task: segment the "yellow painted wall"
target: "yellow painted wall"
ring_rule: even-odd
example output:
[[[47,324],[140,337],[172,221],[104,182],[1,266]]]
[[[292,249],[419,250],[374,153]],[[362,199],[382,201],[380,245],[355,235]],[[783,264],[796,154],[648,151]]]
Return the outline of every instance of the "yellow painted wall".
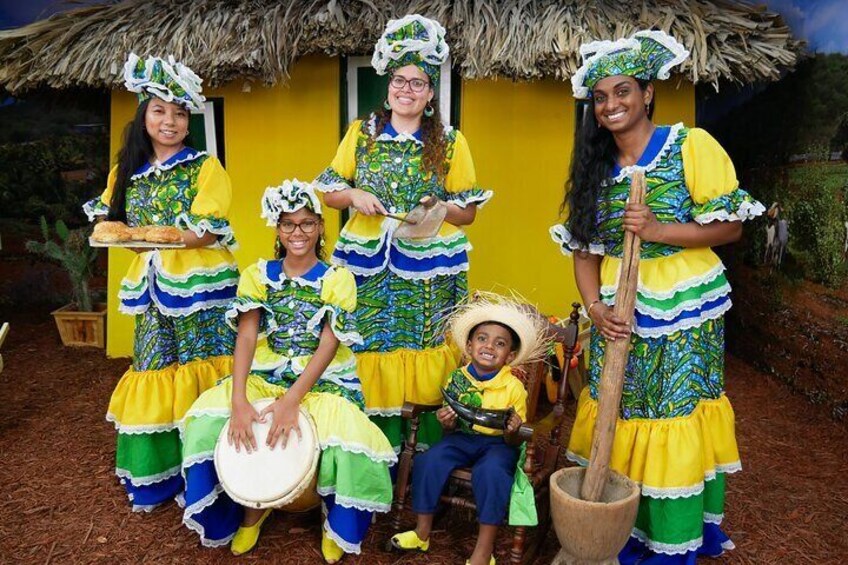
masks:
[[[476,221],[468,230],[474,249],[471,254],[470,287],[489,290],[514,289],[547,313],[561,316],[567,314],[571,302],[580,300],[573,277],[573,260],[564,256],[550,238],[548,228],[558,222],[558,211],[570,164],[575,123],[575,106],[570,84],[551,80],[523,84],[499,79],[463,82],[460,128],[469,140],[480,186],[494,190],[495,196],[478,214]],[[694,87],[688,83],[657,83],[656,123],[674,123],[680,121],[694,126],[695,110]]]
[[[207,97],[224,97],[224,129],[226,153],[226,168],[232,180],[234,197],[230,217],[240,248],[235,254],[240,267],[244,268],[258,259],[272,255],[273,233],[259,217],[261,196],[267,186],[276,185],[286,178],[295,177],[311,181],[331,160],[339,141],[339,64],[337,59],[325,57],[305,58],[295,67],[289,85],[269,88],[253,85],[250,92],[242,92],[242,81],[237,81],[223,88],[206,91]],[[128,251],[111,249],[109,257],[108,291],[110,296],[107,335],[107,354],[112,357],[130,356],[132,352],[133,318],[119,313],[117,295],[120,283],[132,257]],[[112,95],[111,134],[111,154],[117,154],[124,127],[133,117],[137,104],[135,95],[117,91]],[[327,211],[328,245],[332,245],[338,230],[338,212]]]
[[[513,288],[546,312],[564,316],[571,301],[580,300],[574,283],[571,260],[563,256],[548,236],[548,228],[558,221],[558,209],[571,157],[574,125],[574,104],[569,83],[548,80],[529,83],[485,80],[462,83],[461,129],[469,141],[481,186],[495,190],[495,198],[479,212],[477,221],[468,230],[472,242],[470,283],[473,288],[501,291]],[[240,81],[206,94],[211,97],[224,97],[226,165],[235,189],[231,220],[241,247],[235,254],[241,268],[272,253],[273,234],[259,219],[259,200],[265,187],[291,177],[311,180],[330,162],[339,141],[339,63],[335,58],[311,57],[295,65],[289,87],[264,88],[254,85],[251,92],[243,92]],[[122,250],[109,250],[109,310],[106,351],[111,357],[132,355],[132,318],[117,313],[117,292],[132,255]],[[694,89],[690,83],[658,84],[656,122],[694,124]],[[112,98],[112,154],[117,152],[124,125],[132,118],[137,102],[133,95],[116,91]],[[338,212],[327,209],[328,249],[338,233]]]

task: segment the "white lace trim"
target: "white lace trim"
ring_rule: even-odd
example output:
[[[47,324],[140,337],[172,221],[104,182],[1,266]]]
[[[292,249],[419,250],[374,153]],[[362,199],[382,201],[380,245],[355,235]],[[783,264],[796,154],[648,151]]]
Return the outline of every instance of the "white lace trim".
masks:
[[[452,198],[448,197],[447,203],[453,204],[463,209],[464,209],[471,204],[476,204],[479,209],[482,209],[485,205],[493,196],[493,190],[486,190],[480,195],[472,195],[465,198]]]
[[[115,472],[116,476],[120,478],[123,485],[124,481],[129,481],[131,485],[138,487],[141,486],[149,486],[166,480],[174,477],[180,474],[180,467],[176,467],[156,474],[140,477],[134,477],[130,471],[122,468],[116,468]]]
[[[674,499],[687,498],[702,494],[704,490],[704,483],[701,482],[696,485],[684,487],[650,487],[640,483],[641,491],[643,496],[647,496],[654,499]]]
[[[352,508],[360,511],[385,513],[391,511],[391,503],[385,504],[336,494],[336,486],[327,486],[325,487],[318,487],[316,490],[320,496],[334,496],[337,505],[347,508]]]
[[[238,246],[232,228],[228,225],[218,228],[214,227],[208,219],[202,219],[197,223],[192,222],[187,213],[182,213],[176,218],[175,223],[177,228],[190,230],[199,238],[208,232],[218,236],[223,236],[223,241],[214,243],[217,245],[222,245],[232,251],[237,250]]]
[[[376,452],[369,448],[361,444],[346,441],[335,436],[320,439],[319,443],[322,450],[331,447],[337,447],[345,451],[356,454],[364,455],[376,463],[386,463],[393,464],[397,462],[397,458],[394,453],[388,452]]]
[[[324,521],[323,527],[327,537],[334,541],[345,553],[360,554],[361,552],[361,544],[352,544],[343,539],[337,533],[333,531],[327,518]]]
[[[83,204],[82,208],[89,222],[93,222],[99,216],[108,216],[108,211],[103,211],[97,212],[95,209],[95,205],[91,205],[94,200],[90,200]],[[106,206],[98,198],[97,200],[101,205]]]
[[[672,297],[681,292],[697,286],[700,286],[711,282],[726,271],[724,264],[719,262],[707,272],[701,275],[695,276],[679,282],[666,291],[654,291],[646,287],[640,283],[637,288],[637,293],[649,298],[659,300],[664,300]],[[609,296],[614,296],[617,289],[617,284],[601,286],[600,293]],[[621,265],[619,265],[615,279],[618,280],[620,275]]]
[[[346,268],[355,275],[367,277],[373,276],[384,271],[389,263],[389,254],[386,253],[382,262],[382,264],[372,268],[366,268],[351,264],[346,260],[337,256],[332,257],[335,265]]]
[[[345,190],[351,189],[353,188],[350,184],[338,182],[330,184],[315,182],[313,185],[316,190],[323,193],[337,192]]]
[[[394,416],[400,416],[402,412],[401,408],[366,408],[364,412],[368,415],[389,417]]]
[[[634,332],[639,336],[645,338],[651,338],[670,335],[676,332],[693,328],[698,326],[707,321],[719,318],[732,308],[732,302],[729,298],[715,307],[701,312],[698,317],[684,319],[672,324],[654,328],[644,328],[635,323]]]
[[[183,163],[193,161],[202,156],[207,155],[207,151],[198,151],[187,156],[164,165],[156,163],[152,164],[148,164],[148,168],[140,173],[135,174],[130,177],[130,181],[149,176],[154,173],[159,174],[164,171],[169,170]]]
[[[705,512],[703,514],[703,520],[705,523],[709,523],[717,525],[721,524],[723,520],[724,514],[716,514]]]
[[[588,248],[581,246],[573,241],[573,237],[568,229],[563,224],[558,224],[549,228],[549,232],[553,241],[559,246],[562,253],[567,256],[571,256],[575,250],[601,256],[605,255],[605,247],[601,244],[590,243]]]
[[[161,313],[169,316],[182,317],[204,310],[220,307],[226,307],[231,303],[232,299],[226,298],[213,300],[209,300],[193,304],[189,307],[175,308],[164,306],[159,300],[155,293],[151,291],[151,297],[153,302]],[[119,310],[124,313],[135,313],[126,311],[122,305]],[[144,306],[142,311],[146,310],[148,306]],[[133,310],[136,308],[126,308],[126,310]]]
[[[656,320],[672,321],[684,312],[695,310],[707,303],[730,294],[731,289],[728,283],[720,287],[707,292],[696,298],[681,302],[670,310],[661,310],[646,305],[641,301],[637,299],[635,309],[639,312]],[[610,306],[614,306],[615,302],[615,295],[611,296],[604,296],[604,303]]]
[[[673,555],[684,554],[691,551],[695,551],[703,545],[703,540],[702,536],[684,543],[678,544],[670,544],[658,542],[651,539],[642,531],[634,527],[630,535],[635,538],[648,547],[652,551],[656,553],[661,553],[669,555]]]
[[[473,249],[472,245],[466,239],[465,243],[453,248],[446,249],[412,250],[402,247],[395,241],[392,242],[392,247],[398,251],[403,256],[414,259],[430,259],[438,257],[452,257],[463,252],[468,252]],[[445,243],[449,244],[460,240],[466,235],[460,231],[460,237],[453,238]],[[413,241],[438,241],[437,237],[429,240],[404,240],[404,242]]]
[[[347,332],[341,331],[336,327],[339,314],[331,304],[324,304],[307,322],[306,329],[317,337],[320,337],[320,327],[326,314],[330,313],[330,328],[332,332],[338,339],[343,344],[349,347],[353,345],[360,345],[364,343],[363,339],[357,331]]]
[[[165,268],[159,250],[154,250],[149,259],[150,263],[149,268],[152,266],[156,272],[171,280],[181,282],[186,282],[192,277],[196,275],[214,276],[226,270],[233,270],[238,271],[238,266],[236,262],[226,263],[212,268],[206,267],[198,267],[190,269],[184,273],[179,275],[175,275],[168,272]]]
[[[266,312],[273,313],[269,306],[259,302],[238,302],[230,301],[230,307],[224,314],[225,321],[230,328],[237,331],[237,322],[239,314],[255,310],[265,310]],[[267,319],[269,333],[279,329],[273,317]],[[258,334],[258,338],[266,337],[268,333],[260,331]]]
[[[113,423],[116,430],[120,433],[126,435],[134,435],[151,434],[171,431],[177,428],[177,423],[163,424],[135,425],[129,425],[121,424],[116,416],[112,413],[107,413],[106,420]]]
[[[716,464],[716,472],[720,472],[726,474],[733,474],[742,471],[742,467],[741,462],[737,461],[732,463],[724,464]]]
[[[213,548],[222,546],[230,543],[236,532],[218,540],[213,540],[206,537],[205,528],[193,518],[194,515],[201,512],[216,501],[223,489],[220,483],[215,485],[212,491],[200,500],[194,504],[185,508],[183,516],[183,524],[190,529],[200,535],[202,546]]]
[[[695,216],[694,221],[702,225],[715,221],[745,221],[762,215],[765,211],[763,204],[758,201],[751,202],[747,201],[743,201],[735,212],[724,210],[718,210]]]
[[[647,176],[647,173],[655,169],[661,159],[665,158],[670,149],[674,146],[680,131],[685,126],[681,123],[677,123],[669,127],[668,134],[662,146],[650,163],[643,167],[642,166],[634,165],[622,168],[620,172],[611,180],[612,184],[616,184],[631,176],[634,172],[639,171],[644,172]]]
[[[365,247],[366,244],[371,243],[376,240],[372,238],[364,238],[348,232],[343,233],[342,236],[351,242],[337,243],[336,250],[348,253],[356,253],[368,257],[373,257],[382,252],[386,254],[387,248],[387,241],[393,229],[385,220],[381,226],[381,232],[378,241],[379,243],[373,249],[369,247]]]
[[[684,487],[657,487],[645,486],[643,483],[637,482],[640,487],[642,495],[657,499],[672,499],[685,498],[701,494],[705,487],[704,483],[714,479],[717,472],[729,474],[741,470],[741,465],[738,461],[733,463],[716,465],[714,470],[704,472],[704,480],[696,485]],[[567,449],[566,454],[567,459],[583,467],[590,465],[588,460]]]
[[[389,268],[393,273],[406,280],[427,280],[439,276],[452,276],[469,270],[469,262],[466,261],[458,265],[447,267],[439,267],[423,271],[408,271],[401,269],[389,262]]]
[[[217,282],[197,285],[189,289],[182,289],[173,287],[164,282],[161,278],[157,281],[158,290],[169,295],[190,298],[200,293],[221,290],[231,287],[236,287],[240,277],[236,276]]]

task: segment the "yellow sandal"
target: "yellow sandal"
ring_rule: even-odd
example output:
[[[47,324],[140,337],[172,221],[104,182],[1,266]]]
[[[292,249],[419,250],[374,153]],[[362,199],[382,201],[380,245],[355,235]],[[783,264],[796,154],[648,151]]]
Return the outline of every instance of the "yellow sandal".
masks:
[[[262,525],[267,518],[271,513],[272,509],[265,509],[265,511],[257,522],[250,526],[240,526],[231,542],[231,552],[237,556],[244,554],[252,550],[257,543]]]
[[[332,539],[327,535],[326,531],[322,529],[322,535],[321,548],[324,559],[328,564],[333,564],[338,562],[344,555],[344,550]]]
[[[395,549],[403,551],[410,551],[417,550],[423,552],[427,552],[429,548],[429,540],[421,540],[418,536],[415,530],[408,531],[396,534],[390,540],[391,546]]]

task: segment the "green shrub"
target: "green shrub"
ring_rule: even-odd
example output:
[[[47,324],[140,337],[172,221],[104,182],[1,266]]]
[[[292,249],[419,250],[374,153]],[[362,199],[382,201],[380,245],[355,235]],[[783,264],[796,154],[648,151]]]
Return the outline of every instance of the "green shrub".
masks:
[[[55,229],[61,244],[56,243],[51,237],[46,219],[42,216],[40,220],[43,242],[39,242],[31,240],[26,242],[26,248],[29,252],[37,254],[62,266],[67,272],[70,278],[74,300],[79,310],[85,312],[92,311],[92,301],[89,289],[89,281],[93,275],[95,263],[97,258],[97,249],[90,247],[88,243],[89,227],[69,230],[64,222],[60,220],[56,222]]]

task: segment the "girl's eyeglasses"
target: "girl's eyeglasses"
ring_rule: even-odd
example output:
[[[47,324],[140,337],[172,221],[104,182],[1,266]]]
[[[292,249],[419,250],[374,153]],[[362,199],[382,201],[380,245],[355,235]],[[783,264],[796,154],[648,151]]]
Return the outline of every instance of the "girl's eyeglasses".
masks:
[[[412,91],[418,93],[423,91],[429,84],[429,82],[419,78],[407,79],[405,77],[398,75],[393,75],[390,80],[391,86],[397,90],[401,90],[408,84]]]
[[[311,234],[316,230],[320,223],[320,221],[314,220],[305,220],[299,223],[292,222],[292,221],[285,220],[280,223],[280,228],[284,234],[292,234],[298,226],[304,234]]]

